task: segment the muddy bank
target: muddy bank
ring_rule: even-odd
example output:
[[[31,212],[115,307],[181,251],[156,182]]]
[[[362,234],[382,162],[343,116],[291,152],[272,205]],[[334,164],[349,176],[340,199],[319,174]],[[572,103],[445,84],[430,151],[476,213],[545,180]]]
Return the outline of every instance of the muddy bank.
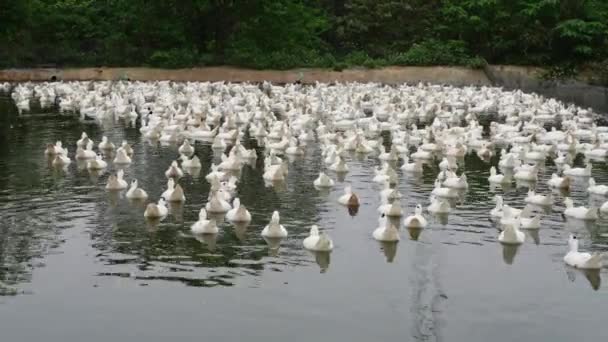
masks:
[[[269,82],[277,83],[290,83],[298,81],[305,83],[326,82],[376,82],[390,84],[426,82],[448,84],[459,86],[468,85],[493,85],[513,89],[521,89],[527,92],[533,92],[594,109],[603,113],[608,113],[608,88],[590,85],[583,79],[564,81],[545,81],[540,78],[543,69],[532,67],[508,66],[497,66],[493,65],[480,69],[473,69],[458,67],[389,67],[377,69],[350,69],[342,71],[324,69],[264,70],[254,70],[231,67],[207,67],[187,69],[123,68],[84,68],[62,69],[49,68],[33,69],[12,69],[0,70],[0,82],[6,81],[19,82],[25,81],[76,80],[117,80],[124,79],[146,81],[162,80],[187,81]]]

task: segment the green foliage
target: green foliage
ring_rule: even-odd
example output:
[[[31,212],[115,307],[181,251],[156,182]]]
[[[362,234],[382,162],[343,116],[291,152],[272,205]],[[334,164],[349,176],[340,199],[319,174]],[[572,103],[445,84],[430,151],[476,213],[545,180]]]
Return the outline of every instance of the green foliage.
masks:
[[[148,65],[171,68],[216,64],[227,64],[266,69],[285,69],[297,67],[324,67],[339,70],[350,67],[376,68],[386,65],[458,65],[481,68],[486,63],[548,65],[601,65],[608,57],[608,1],[601,0],[103,0],[4,0],[0,2],[0,67],[21,67],[53,64],[59,66],[129,66]]]

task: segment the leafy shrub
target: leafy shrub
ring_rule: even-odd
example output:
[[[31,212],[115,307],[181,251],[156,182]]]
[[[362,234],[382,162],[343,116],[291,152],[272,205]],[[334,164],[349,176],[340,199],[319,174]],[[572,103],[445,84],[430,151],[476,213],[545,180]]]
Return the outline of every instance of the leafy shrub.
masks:
[[[439,41],[434,39],[430,39],[413,45],[407,52],[391,56],[390,62],[394,64],[401,65],[426,66],[433,65],[458,65],[474,67],[481,67],[486,64],[483,59],[471,56],[466,46],[465,42],[457,40]]]
[[[151,66],[163,68],[176,68],[191,67],[198,64],[199,59],[196,51],[188,49],[172,49],[168,50],[164,50],[156,51],[151,55],[149,59],[149,63]]]

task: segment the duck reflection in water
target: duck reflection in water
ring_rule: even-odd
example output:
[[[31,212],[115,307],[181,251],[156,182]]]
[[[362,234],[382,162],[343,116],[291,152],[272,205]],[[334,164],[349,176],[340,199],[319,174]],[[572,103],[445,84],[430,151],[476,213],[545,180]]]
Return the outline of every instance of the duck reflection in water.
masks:
[[[268,246],[269,252],[269,256],[275,257],[279,255],[278,254],[281,242],[282,242],[283,238],[279,237],[263,237],[266,242]]]
[[[564,265],[569,280],[573,283],[576,279],[577,275],[584,275],[593,290],[597,291],[601,286],[601,278],[600,271],[602,270],[596,269],[586,269],[588,270],[579,269],[566,265]]]
[[[235,222],[233,223],[234,231],[235,235],[240,242],[244,242],[246,238],[247,229],[250,223],[251,222]]]
[[[387,264],[388,263],[392,263],[394,260],[396,256],[398,244],[398,241],[380,241],[380,246],[383,253],[386,259]]]
[[[520,246],[521,245],[509,244],[501,244],[502,246],[502,251],[503,261],[508,265],[512,265],[514,261],[514,259],[517,253]]]
[[[193,237],[197,240],[203,244],[205,244],[208,250],[212,252],[216,250],[217,240],[218,234],[193,234]]]

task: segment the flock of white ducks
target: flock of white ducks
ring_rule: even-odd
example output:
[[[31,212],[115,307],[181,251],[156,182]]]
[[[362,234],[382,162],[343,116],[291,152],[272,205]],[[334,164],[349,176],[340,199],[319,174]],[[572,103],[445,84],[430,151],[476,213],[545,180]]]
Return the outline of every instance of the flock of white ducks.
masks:
[[[432,215],[448,215],[468,188],[463,157],[472,152],[488,163],[500,148],[500,159],[496,165],[488,165],[488,182],[499,187],[521,182],[530,186],[525,208],[510,207],[499,195],[489,216],[502,228],[496,239],[505,244],[522,244],[525,239],[524,229],[540,229],[542,216],[537,209],[554,206],[554,195],[535,193],[533,188],[548,161],[553,161],[561,173],[551,175],[547,183],[551,188],[569,190],[575,178],[589,179],[587,190],[590,196],[606,196],[608,186],[596,184],[592,177],[592,159],[608,157],[608,127],[595,125],[594,112],[536,95],[490,87],[457,87],[422,84],[391,86],[368,83],[296,85],[201,83],[149,82],[60,82],[56,83],[26,83],[15,85],[11,94],[20,113],[29,111],[32,99],[36,99],[43,108],[57,105],[62,113],[77,112],[83,120],[124,120],[126,124],[134,125],[139,122],[141,134],[152,140],[179,145],[179,154],[165,172],[168,187],[161,197],[148,204],[144,216],[161,219],[168,215],[167,202],[186,202],[187,193],[178,182],[185,173],[202,166],[195,152],[195,142],[210,144],[213,149],[224,151],[219,164],[212,165],[205,178],[211,185],[208,201],[200,208],[199,219],[191,227],[193,234],[217,234],[219,229],[215,220],[208,217],[208,213],[227,213],[226,218],[232,222],[249,222],[252,216],[236,196],[238,180],[230,173],[264,157],[263,181],[272,186],[285,180],[289,173],[289,158],[307,153],[307,146],[313,143],[321,149],[324,166],[312,184],[319,190],[332,189],[336,184],[331,174],[342,180],[349,171],[349,158],[352,154],[376,156],[378,163],[372,179],[382,187],[379,194],[378,227],[370,234],[379,241],[399,241],[399,226],[393,218],[405,217],[402,224],[409,229],[424,229],[428,224],[421,202],[413,210],[401,206],[402,195],[397,188],[400,178],[424,173],[427,166],[438,162],[440,171],[425,210]],[[45,153],[56,167],[65,167],[73,158],[85,160],[89,170],[105,170],[109,162],[125,167],[132,162],[133,148],[125,140],[117,147],[105,135],[97,145],[83,132],[73,155],[60,141],[47,145]],[[568,242],[570,250],[564,259],[567,264],[584,269],[602,268],[601,255],[578,252],[578,239],[572,235]],[[597,220],[600,215],[608,212],[608,201],[598,209],[575,205],[570,198],[564,198],[564,216],[582,220]],[[127,198],[147,200],[148,196],[134,178],[129,186],[120,170],[108,178],[107,190],[127,190]],[[303,244],[306,249],[329,252],[334,244],[326,232],[313,225]],[[280,221],[279,211],[275,211],[261,233],[265,238],[284,238],[289,234]],[[361,204],[358,196],[348,184],[337,202],[356,211]],[[262,155],[240,144],[248,138],[256,139],[263,150]],[[571,164],[578,153],[588,158],[584,167],[575,167]],[[106,150],[116,150],[114,160],[103,160]],[[490,118],[491,123],[484,128],[479,121]],[[383,139],[382,132],[391,134],[387,143]]]

